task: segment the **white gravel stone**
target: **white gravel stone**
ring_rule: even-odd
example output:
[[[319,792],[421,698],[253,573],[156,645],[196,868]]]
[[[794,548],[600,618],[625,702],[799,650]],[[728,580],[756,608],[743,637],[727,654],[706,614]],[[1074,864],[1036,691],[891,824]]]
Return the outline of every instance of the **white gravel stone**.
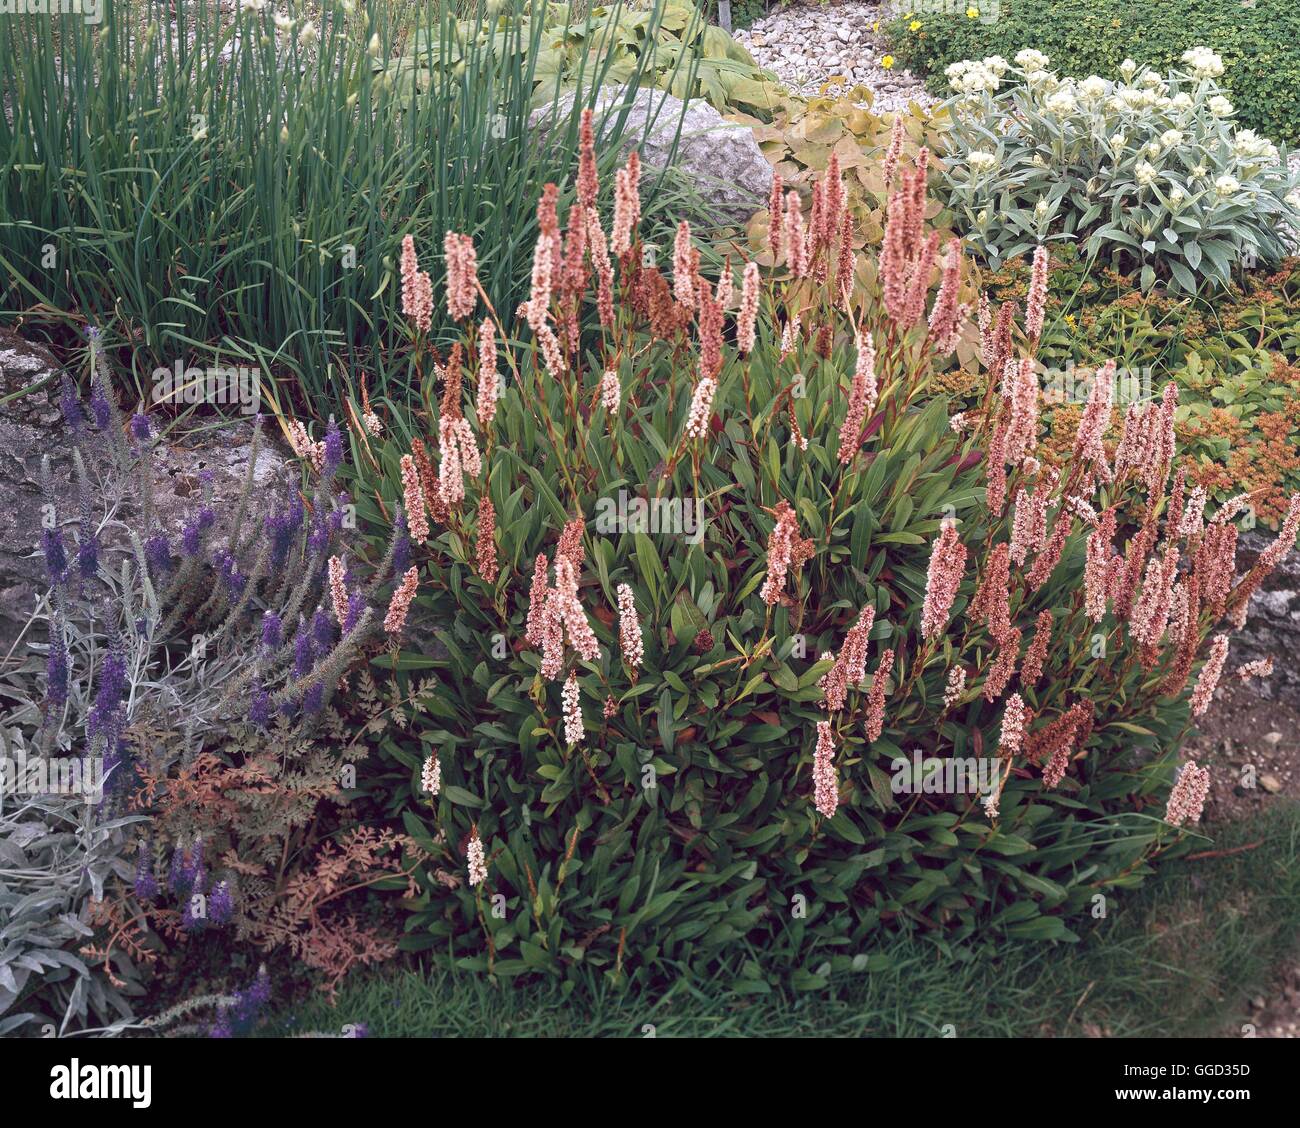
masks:
[[[874,21],[886,22],[892,17],[889,4],[853,1],[832,7],[797,4],[778,10],[733,35],[750,52],[760,66],[775,73],[792,94],[813,95],[832,78],[842,79],[830,89],[863,85],[874,92],[873,109],[879,113],[903,109],[913,102],[927,110],[941,100],[924,90],[923,80],[897,65],[886,70],[879,62],[888,51],[884,38],[870,29]]]

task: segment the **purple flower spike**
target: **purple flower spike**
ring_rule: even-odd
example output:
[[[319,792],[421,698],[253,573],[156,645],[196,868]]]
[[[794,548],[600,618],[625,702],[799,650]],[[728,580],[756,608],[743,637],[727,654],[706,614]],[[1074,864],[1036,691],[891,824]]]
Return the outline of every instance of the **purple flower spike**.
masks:
[[[95,703],[87,719],[87,733],[92,740],[101,734],[105,740],[105,747],[110,754],[115,752],[125,719],[121,713],[127,686],[125,658],[114,650],[106,655],[100,669]]]
[[[305,628],[301,625],[295,640],[294,678],[299,679],[305,676],[310,670],[313,664],[313,654],[312,637]]]
[[[155,578],[163,576],[171,569],[171,549],[169,541],[165,534],[159,533],[147,540],[144,546],[146,561],[150,571]],[[197,553],[197,542],[194,549]]]
[[[313,519],[311,530],[308,536],[308,548],[314,554],[319,555],[324,554],[328,547],[330,536],[330,530],[327,518],[318,513]]]
[[[280,616],[270,610],[263,614],[262,629],[262,644],[268,651],[273,652],[279,649],[283,641],[283,625]]]
[[[230,1039],[233,1035],[230,1023],[229,1008],[223,1004],[218,1007],[217,1017],[214,1025],[210,1028],[208,1037],[216,1039]]]
[[[341,433],[332,415],[327,425],[324,442],[323,475],[326,481],[330,480],[341,465],[343,460],[343,446]]]
[[[61,625],[56,621],[51,624],[50,648],[47,658],[47,697],[52,707],[60,708],[66,703],[68,688],[68,654]]]
[[[316,681],[307,691],[303,699],[303,709],[306,714],[311,715],[319,714],[323,707],[324,689],[322,682]]]
[[[268,516],[264,521],[264,529],[270,542],[272,567],[276,569],[280,568],[288,556],[295,538],[302,526],[304,517],[304,511],[301,497],[295,493],[291,497],[285,510]]]
[[[100,431],[107,431],[111,423],[111,406],[102,382],[97,375],[91,382],[90,409],[96,425]]]
[[[136,412],[131,418],[131,432],[134,439],[140,443],[148,442],[151,437],[151,425],[147,416],[142,412]]]
[[[83,580],[91,579],[98,574],[99,562],[99,545],[97,539],[93,533],[85,532],[78,543],[78,566],[80,575]]]
[[[69,565],[61,531],[57,529],[46,529],[42,534],[41,544],[44,555],[47,574],[52,584],[60,584],[65,580],[69,569]]]
[[[366,606],[364,594],[358,590],[351,593],[348,598],[347,610],[344,621],[343,628],[345,633],[352,631],[359,621],[362,613]]]
[[[216,556],[216,561],[227,589],[228,596],[232,601],[238,599],[242,594],[248,578],[238,571],[238,564],[231,552],[227,551]]]
[[[186,873],[190,887],[197,890],[204,884],[205,874],[203,863],[203,843],[200,837],[196,835],[193,848],[188,856]]]
[[[231,920],[234,908],[232,896],[227,881],[220,881],[214,885],[208,899],[209,918],[212,923],[218,925],[224,925]]]
[[[173,851],[169,869],[168,884],[169,891],[176,895],[183,889],[186,873],[185,850],[178,842]]]
[[[210,1037],[229,1037],[251,1033],[271,997],[271,984],[264,965],[248,988],[236,992],[233,1007],[219,1009],[217,1022],[210,1032]]]
[[[158,895],[158,884],[153,871],[151,855],[146,842],[142,840],[139,847],[137,865],[134,886],[134,892],[137,899],[143,902],[150,902]]]
[[[215,522],[215,514],[209,506],[203,505],[193,520],[185,524],[182,530],[182,549],[185,555],[190,557],[197,556],[200,550],[203,533],[210,529]]]
[[[66,424],[75,436],[79,435],[85,423],[85,416],[74,383],[66,373],[62,376],[60,388],[60,408]]]
[[[399,512],[395,522],[394,531],[393,572],[394,577],[400,579],[410,566],[410,553],[411,543],[404,514]]]
[[[254,1006],[259,1009],[269,1001],[271,996],[271,984],[265,966],[261,966],[253,984],[249,989],[245,999]]]
[[[264,729],[270,725],[273,704],[270,694],[258,687],[253,693],[249,716],[250,723],[259,728]]]
[[[334,626],[327,612],[322,609],[316,611],[312,619],[311,630],[316,648],[316,654],[322,657],[330,651],[334,644]]]

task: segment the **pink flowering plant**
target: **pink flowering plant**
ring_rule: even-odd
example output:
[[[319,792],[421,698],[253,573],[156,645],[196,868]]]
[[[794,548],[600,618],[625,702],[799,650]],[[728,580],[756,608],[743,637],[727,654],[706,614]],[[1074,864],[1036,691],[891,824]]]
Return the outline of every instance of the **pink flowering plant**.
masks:
[[[432,859],[410,904],[405,946],[499,975],[598,973],[640,981],[682,967],[725,965],[740,983],[762,979],[757,949],[807,988],[865,964],[874,933],[888,926],[953,941],[986,934],[1073,940],[1090,925],[1094,898],[1140,881],[1156,857],[1185,847],[1213,779],[1178,754],[1181,737],[1230,669],[1228,640],[1254,588],[1296,540],[1298,501],[1268,557],[1238,581],[1232,563],[1242,499],[1213,513],[1172,469],[1174,394],[1135,407],[1115,426],[1109,366],[1098,372],[1072,457],[1058,470],[1038,461],[1040,388],[1033,360],[1045,297],[1045,254],[1026,309],[990,308],[971,291],[961,248],[927,229],[926,156],[891,168],[887,227],[878,257],[863,256],[834,158],[808,203],[774,185],[767,233],[771,270],[735,256],[707,277],[688,225],[681,224],[670,261],[657,266],[639,242],[636,157],[618,175],[612,216],[600,213],[589,122],[575,185],[542,194],[530,299],[514,311],[488,304],[464,242],[448,236],[448,309],[465,323],[465,338],[444,356],[429,348],[416,247],[405,262],[412,353],[426,386],[423,411],[380,405],[383,437],[356,426],[361,463],[378,469],[378,490],[360,503],[382,545],[396,520],[410,529],[415,582],[400,649],[376,658],[400,686],[433,675],[411,727],[376,742],[392,769],[378,793]],[[992,377],[983,403],[954,418],[930,374],[965,339]]]

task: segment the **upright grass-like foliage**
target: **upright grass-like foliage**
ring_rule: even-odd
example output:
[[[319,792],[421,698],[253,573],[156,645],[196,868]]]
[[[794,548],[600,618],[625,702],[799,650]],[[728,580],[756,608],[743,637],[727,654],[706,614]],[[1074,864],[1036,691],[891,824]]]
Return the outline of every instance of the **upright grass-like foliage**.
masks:
[[[565,32],[530,18],[525,0],[459,5],[433,0],[420,8],[414,27],[389,25],[389,5],[325,7],[319,25],[303,19],[283,27],[270,7],[226,14],[208,0],[178,0],[174,22],[165,3],[143,0],[118,9],[98,28],[61,20],[57,39],[49,19],[7,19],[0,23],[0,83],[7,94],[0,124],[0,261],[6,281],[3,306],[51,321],[86,319],[105,328],[105,347],[122,349],[138,392],[147,395],[152,368],[203,355],[260,369],[264,398],[305,402],[325,417],[341,372],[369,371],[372,390],[384,391],[396,266],[389,240],[396,215],[425,243],[440,246],[447,230],[474,234],[483,282],[502,308],[512,308],[526,283],[533,231],[532,200],[573,159],[579,108],[605,82],[635,89],[654,56],[623,58],[611,72],[617,40],[612,34],[584,39],[580,64],[563,75],[538,68],[546,37]],[[417,41],[422,52],[456,51],[458,61],[415,89],[410,70],[387,63],[397,41]],[[559,94],[563,82],[582,93],[538,145],[529,111]],[[614,109],[602,128],[615,143],[625,127],[626,109]]]
[[[1097,899],[1141,880],[1155,858],[1182,850],[1212,781],[1189,762],[1165,803],[1187,718],[1207,706],[1252,591],[1297,537],[1299,497],[1269,558],[1234,586],[1233,547],[1244,498],[1211,514],[1173,467],[1173,394],[1132,408],[1115,436],[1109,366],[1098,374],[1072,456],[1056,471],[1038,460],[1040,391],[1034,357],[1045,298],[1045,251],[1022,318],[1011,302],[982,318],[977,351],[990,375],[985,401],[957,417],[931,380],[937,361],[976,333],[959,244],[926,229],[925,149],[892,189],[880,256],[858,256],[836,164],[818,184],[807,219],[797,196],[773,200],[768,277],[753,262],[705,279],[688,225],[681,224],[669,276],[642,260],[624,177],[607,245],[586,155],[577,168],[578,201],[562,216],[551,186],[541,196],[531,298],[518,309],[530,347],[481,351],[485,322],[503,340],[511,322],[478,295],[465,342],[440,357],[413,331],[413,353],[427,373],[429,410],[413,448],[365,439],[382,479],[376,505],[428,511],[413,548],[420,588],[409,618],[423,644],[391,659],[396,678],[430,667],[442,684],[417,735],[380,745],[398,771],[378,790],[437,864],[424,878],[404,944],[506,977],[537,973],[652,982],[675,971],[722,967],[754,991],[775,968],[799,987],[823,986],[832,971],[864,968],[873,935],[885,928],[918,932],[941,944],[998,935],[1077,940]],[[475,392],[509,374],[494,411],[474,413]]]

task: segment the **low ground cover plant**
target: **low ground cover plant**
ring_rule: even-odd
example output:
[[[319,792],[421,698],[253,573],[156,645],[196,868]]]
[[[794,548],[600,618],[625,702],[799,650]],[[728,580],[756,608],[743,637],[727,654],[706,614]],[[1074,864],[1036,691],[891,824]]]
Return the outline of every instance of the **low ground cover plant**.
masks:
[[[913,108],[887,116],[869,110],[871,94],[865,87],[831,90],[810,98],[785,97],[776,107],[769,122],[742,113],[731,116],[749,127],[787,190],[797,190],[807,206],[815,181],[825,175],[833,154],[844,179],[847,207],[855,222],[855,235],[866,246],[877,246],[884,235],[887,188],[883,175],[887,154],[893,151],[895,159],[913,159],[922,145],[934,151],[940,140],[940,122]],[[763,265],[771,265],[767,235],[771,215],[760,210],[748,225],[751,255]],[[930,183],[938,184],[941,170],[931,167]]]
[[[371,453],[384,478],[376,508],[407,525],[414,541],[409,626],[427,639],[392,663],[396,678],[427,669],[437,680],[420,733],[379,743],[396,770],[380,791],[436,865],[413,900],[404,946],[500,976],[602,974],[615,983],[729,963],[735,982],[757,986],[775,964],[806,988],[864,964],[877,929],[916,931],[944,944],[997,935],[1077,939],[1096,898],[1141,881],[1156,856],[1182,850],[1210,782],[1203,768],[1177,764],[1179,737],[1225,675],[1230,632],[1251,592],[1296,538],[1300,499],[1292,502],[1275,548],[1237,584],[1231,562],[1244,498],[1214,511],[1174,468],[1174,387],[1112,422],[1112,365],[1097,374],[1072,456],[1058,471],[1039,460],[1039,388],[1032,358],[1043,328],[1047,258],[1043,250],[1025,308],[979,309],[979,349],[992,379],[980,406],[951,418],[947,397],[931,394],[931,369],[954,350],[973,307],[958,245],[926,232],[925,151],[912,168],[891,163],[888,223],[879,258],[858,260],[838,168],[818,183],[809,225],[796,197],[773,192],[770,277],[750,262],[705,280],[685,224],[667,274],[643,259],[636,232],[635,167],[621,171],[609,228],[597,209],[597,174],[589,146],[578,167],[576,200],[562,221],[551,186],[540,199],[532,294],[509,318],[483,300],[468,239],[449,238],[448,311],[468,326],[463,343],[436,355],[423,337],[434,289],[412,242],[404,245],[405,306],[430,405]],[[984,785],[941,782],[963,761],[988,770]]]
[[[1044,406],[1048,457],[1064,457],[1072,447],[1082,409],[1071,391],[1086,385],[1093,371],[1113,357],[1126,398],[1147,395],[1161,379],[1175,382],[1180,396],[1175,418],[1179,468],[1186,470],[1192,483],[1206,488],[1213,503],[1222,504],[1241,491],[1251,495],[1251,517],[1273,529],[1285,515],[1290,496],[1300,487],[1300,375],[1293,360],[1300,348],[1300,269],[1293,258],[1275,272],[1255,271],[1213,298],[1140,291],[1138,279],[1111,271],[1092,272],[1068,255],[1052,258],[1047,313],[1038,355],[1045,387],[1056,400]],[[985,276],[982,282],[994,300],[1023,298],[1031,282],[1031,264],[1023,258]],[[965,370],[948,377],[953,387],[967,397],[978,397],[985,385],[976,372]]]

